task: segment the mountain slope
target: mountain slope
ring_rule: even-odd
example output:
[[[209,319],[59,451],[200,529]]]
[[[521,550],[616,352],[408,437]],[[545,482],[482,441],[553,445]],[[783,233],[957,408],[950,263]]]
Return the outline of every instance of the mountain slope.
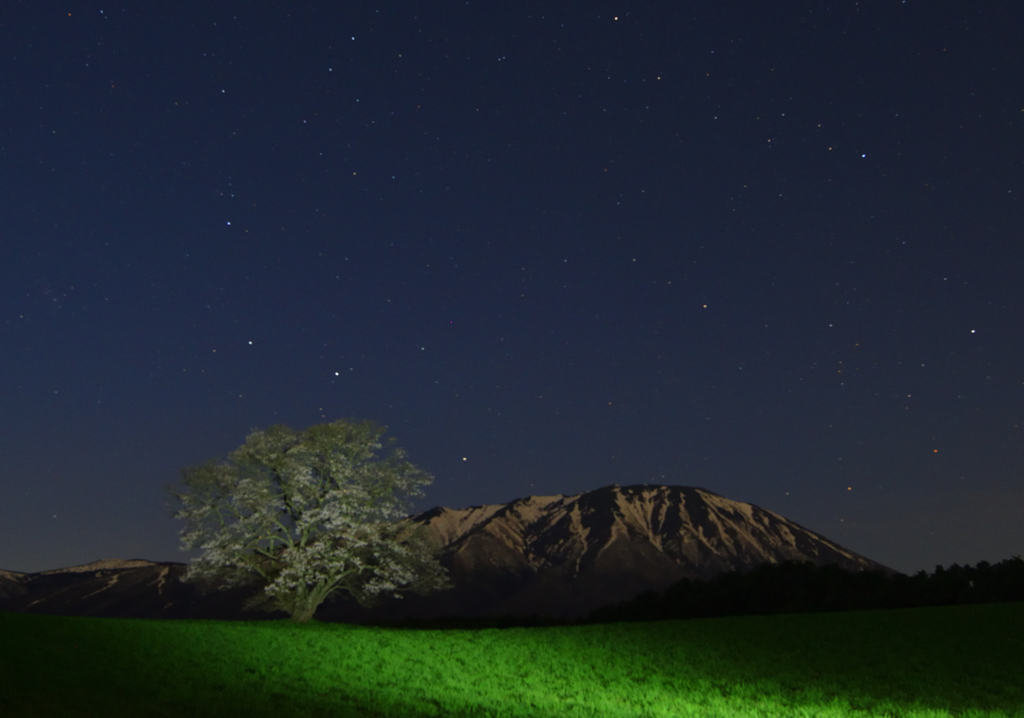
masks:
[[[0,570],[0,602],[22,596],[27,592],[24,582],[26,574]]]

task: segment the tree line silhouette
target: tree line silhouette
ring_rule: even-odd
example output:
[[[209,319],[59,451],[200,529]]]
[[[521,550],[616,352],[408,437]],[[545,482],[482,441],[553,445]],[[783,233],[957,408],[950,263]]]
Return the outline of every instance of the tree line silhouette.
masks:
[[[641,621],[720,616],[906,608],[1017,601],[1024,601],[1024,561],[1019,555],[993,565],[983,560],[973,567],[954,564],[948,568],[937,566],[932,574],[922,571],[912,575],[897,573],[889,575],[879,571],[852,572],[836,566],[790,561],[778,564],[764,564],[745,571],[728,572],[706,581],[683,579],[661,592],[647,592],[629,601],[600,609],[590,614],[586,622]]]
[[[466,629],[528,627],[628,621],[647,621],[726,616],[908,608],[969,604],[1024,601],[1024,558],[1016,556],[993,565],[983,560],[973,567],[954,564],[947,568],[938,565],[932,574],[922,571],[912,575],[876,571],[854,572],[837,566],[791,561],[775,564],[763,564],[744,571],[727,572],[707,580],[683,579],[661,592],[648,591],[629,601],[601,608],[582,618],[510,615],[498,616],[448,616],[429,619],[408,618],[397,621],[378,621],[378,625],[396,625],[408,628],[459,628]]]

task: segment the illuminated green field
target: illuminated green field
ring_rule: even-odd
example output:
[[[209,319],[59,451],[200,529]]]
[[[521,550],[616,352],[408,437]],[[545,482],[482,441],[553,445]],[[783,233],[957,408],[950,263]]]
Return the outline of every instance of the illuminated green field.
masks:
[[[567,627],[460,630],[379,629],[325,623],[178,621],[72,618],[0,613],[0,716],[404,716],[917,716],[1024,716],[1024,603],[883,611],[750,617]]]

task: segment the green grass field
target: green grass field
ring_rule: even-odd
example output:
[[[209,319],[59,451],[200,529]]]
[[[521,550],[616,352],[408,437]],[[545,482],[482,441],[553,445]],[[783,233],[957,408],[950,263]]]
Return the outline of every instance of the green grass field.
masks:
[[[0,612],[0,716],[275,716],[705,716],[709,717],[846,716],[1024,716],[1024,603],[880,611],[749,617],[562,627],[467,630],[384,629],[322,623],[182,621],[70,618]]]

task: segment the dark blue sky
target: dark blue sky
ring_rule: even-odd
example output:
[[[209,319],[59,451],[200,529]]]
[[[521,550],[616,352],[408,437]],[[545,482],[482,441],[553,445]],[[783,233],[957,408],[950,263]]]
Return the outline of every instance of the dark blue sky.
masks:
[[[156,3],[33,2],[8,2],[0,23],[0,568],[33,571],[114,557],[183,560],[164,488],[186,466],[228,453],[253,429],[354,417],[378,420],[436,481],[416,509],[504,502],[530,494],[577,493],[615,482],[695,485],[778,512],[871,558],[906,572],[1024,554],[1024,284],[1020,280],[1024,218],[1024,6],[1017,2],[604,2]]]

